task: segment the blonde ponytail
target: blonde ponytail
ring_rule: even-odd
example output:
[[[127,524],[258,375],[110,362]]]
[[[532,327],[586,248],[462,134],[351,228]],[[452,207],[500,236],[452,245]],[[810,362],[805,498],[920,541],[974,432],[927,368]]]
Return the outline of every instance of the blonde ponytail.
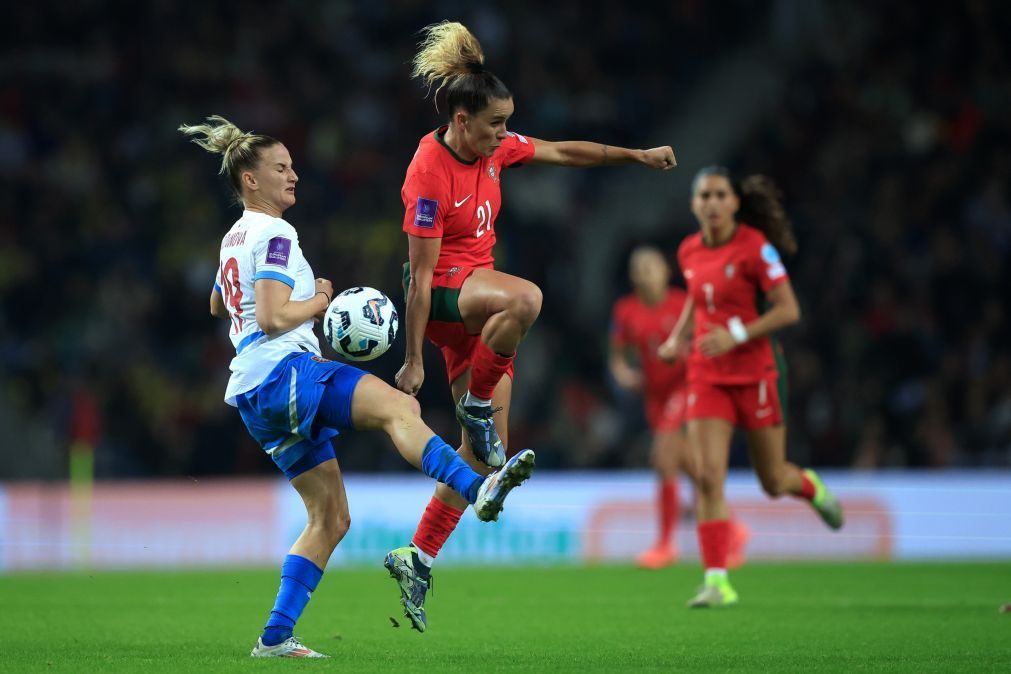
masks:
[[[452,84],[464,76],[483,72],[484,54],[478,41],[463,24],[456,22],[444,21],[426,27],[421,31],[424,36],[419,45],[419,50],[413,61],[412,77],[422,79],[427,85],[430,93],[433,85],[438,84],[435,94],[448,84]]]
[[[229,175],[236,196],[241,202],[241,172],[255,168],[259,164],[261,150],[280,142],[269,136],[244,132],[228,120],[218,115],[212,115],[206,118],[207,123],[195,125],[179,125],[178,130],[188,136],[194,136],[191,141],[211,153],[223,155],[219,173]]]

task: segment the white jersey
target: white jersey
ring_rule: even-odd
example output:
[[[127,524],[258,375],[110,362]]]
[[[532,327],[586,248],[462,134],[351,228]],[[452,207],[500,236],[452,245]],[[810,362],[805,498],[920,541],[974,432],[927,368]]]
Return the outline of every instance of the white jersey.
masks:
[[[222,239],[218,273],[215,289],[221,293],[231,320],[229,335],[237,353],[230,365],[231,373],[224,400],[235,407],[237,396],[259,386],[280,360],[290,353],[308,351],[320,356],[320,349],[311,319],[291,330],[269,338],[256,322],[256,303],[254,284],[258,279],[274,279],[292,287],[291,300],[299,301],[311,299],[315,293],[315,280],[312,270],[301,251],[296,230],[285,220],[245,209],[242,216]]]

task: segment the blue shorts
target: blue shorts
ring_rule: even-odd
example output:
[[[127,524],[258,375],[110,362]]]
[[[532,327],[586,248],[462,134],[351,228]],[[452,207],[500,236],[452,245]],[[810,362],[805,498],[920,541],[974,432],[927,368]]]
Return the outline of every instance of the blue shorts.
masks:
[[[336,456],[329,441],[341,431],[353,430],[351,418],[351,402],[357,382],[367,373],[355,367],[322,358],[309,353],[293,353],[281,360],[259,386],[237,397],[237,406],[241,417],[251,435],[290,479]]]

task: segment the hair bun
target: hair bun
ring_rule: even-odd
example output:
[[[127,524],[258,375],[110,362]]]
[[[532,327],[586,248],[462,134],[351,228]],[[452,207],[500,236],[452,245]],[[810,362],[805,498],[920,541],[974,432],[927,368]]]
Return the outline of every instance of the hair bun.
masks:
[[[225,152],[229,152],[238,146],[245,140],[254,134],[248,133],[239,133],[234,137],[230,140],[225,148]]]

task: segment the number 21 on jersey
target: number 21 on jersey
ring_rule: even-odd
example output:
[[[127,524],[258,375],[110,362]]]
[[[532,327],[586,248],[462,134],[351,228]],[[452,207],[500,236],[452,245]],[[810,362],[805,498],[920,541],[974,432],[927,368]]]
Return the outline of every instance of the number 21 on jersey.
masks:
[[[490,200],[486,200],[477,210],[477,216],[479,223],[475,236],[479,238],[488,232],[492,231],[493,227],[493,215]]]

